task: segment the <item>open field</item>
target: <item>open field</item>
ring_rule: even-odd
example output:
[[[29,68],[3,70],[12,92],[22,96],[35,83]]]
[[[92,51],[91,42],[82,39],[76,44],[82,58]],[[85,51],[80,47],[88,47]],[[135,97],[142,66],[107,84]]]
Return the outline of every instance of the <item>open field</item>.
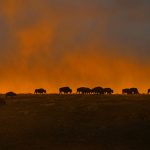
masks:
[[[150,150],[150,95],[140,95],[130,96],[114,95],[110,96],[104,95],[20,95],[14,98],[6,98],[6,105],[0,105],[0,150],[64,150],[133,150]]]

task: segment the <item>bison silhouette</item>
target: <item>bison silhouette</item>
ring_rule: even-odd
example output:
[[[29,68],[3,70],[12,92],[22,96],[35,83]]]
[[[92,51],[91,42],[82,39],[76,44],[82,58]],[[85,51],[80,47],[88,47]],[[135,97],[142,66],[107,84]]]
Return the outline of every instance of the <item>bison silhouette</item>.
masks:
[[[71,94],[72,93],[72,89],[69,87],[63,87],[59,88],[59,93],[62,94]]]
[[[79,87],[81,88],[77,88],[77,94],[91,94],[92,90],[90,88],[84,87]]]
[[[13,97],[17,96],[17,94],[13,92],[8,92],[5,94],[6,98],[9,97]]]
[[[35,89],[34,93],[37,94],[46,94],[46,90],[42,88],[38,88],[40,89]]]
[[[131,95],[132,94],[139,94],[139,92],[137,88],[130,88]]]
[[[137,88],[127,88],[122,90],[122,94],[132,95],[139,94],[139,92]]]
[[[114,93],[114,91],[110,88],[105,88],[103,89],[104,93],[105,94],[109,95]]]
[[[101,87],[96,87],[92,89],[92,93],[95,94],[104,94],[104,89]]]
[[[124,89],[122,90],[122,94],[131,94],[131,92],[129,88]]]
[[[150,94],[150,90],[149,88],[147,93]]]

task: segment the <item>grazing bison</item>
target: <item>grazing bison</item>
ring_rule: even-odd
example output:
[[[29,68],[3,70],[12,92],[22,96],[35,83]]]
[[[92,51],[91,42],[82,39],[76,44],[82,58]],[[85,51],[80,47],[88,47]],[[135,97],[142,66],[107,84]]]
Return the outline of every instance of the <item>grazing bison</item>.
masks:
[[[104,90],[104,94],[109,94],[109,95],[115,92],[110,88],[104,88],[103,92]]]
[[[17,96],[17,94],[13,92],[8,92],[5,94],[7,99],[7,97],[13,97]]]
[[[139,94],[139,92],[137,88],[130,88],[131,95],[132,94]]]
[[[90,94],[92,92],[90,88],[85,87],[81,87],[77,89],[77,94]]]
[[[122,90],[122,94],[133,95],[135,94],[139,94],[139,92],[137,88],[127,88]]]
[[[42,88],[38,88],[40,89],[35,89],[35,92],[33,93],[38,94],[46,94],[46,90]]]
[[[122,94],[131,94],[131,90],[128,88],[122,90]]]
[[[96,87],[92,89],[92,93],[95,94],[104,94],[104,89],[101,87]]]
[[[64,93],[65,94],[69,94],[70,93],[71,94],[72,93],[72,89],[69,87],[61,87],[60,89],[59,87],[59,92],[60,94]]]
[[[150,89],[148,89],[148,94],[150,94]]]

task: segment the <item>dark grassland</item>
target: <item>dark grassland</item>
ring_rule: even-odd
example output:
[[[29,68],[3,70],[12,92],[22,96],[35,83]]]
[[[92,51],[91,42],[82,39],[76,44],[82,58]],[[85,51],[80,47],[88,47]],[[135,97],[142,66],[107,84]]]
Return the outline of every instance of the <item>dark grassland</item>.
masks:
[[[6,105],[0,105],[0,150],[150,150],[150,95],[129,96],[115,95],[110,96],[92,95],[20,95],[15,98],[6,98]]]

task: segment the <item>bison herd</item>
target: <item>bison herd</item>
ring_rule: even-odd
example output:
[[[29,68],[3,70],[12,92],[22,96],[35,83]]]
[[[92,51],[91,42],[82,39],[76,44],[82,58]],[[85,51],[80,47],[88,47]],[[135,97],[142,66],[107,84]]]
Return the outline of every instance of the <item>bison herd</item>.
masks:
[[[107,88],[97,87],[91,89],[87,87],[79,87],[81,88],[77,88],[76,93],[77,94],[95,94],[106,95],[110,95],[114,93],[114,92],[111,88]],[[139,94],[139,92],[137,88],[127,88],[122,90],[122,94],[131,95]],[[69,87],[63,87],[59,88],[59,93],[62,94],[70,94],[72,93],[72,89]],[[148,93],[150,93],[150,89],[149,88]]]
[[[77,88],[76,93],[77,94],[93,94],[106,95],[110,95],[114,93],[114,89],[113,91],[111,88],[95,87],[91,89],[92,88],[84,87],[79,87],[81,88]],[[140,94],[138,89],[136,88],[127,88],[122,90],[122,94],[127,95],[133,95]],[[66,86],[68,87],[63,87],[59,88],[59,94],[72,94],[73,90],[70,87]],[[34,93],[37,94],[46,94],[46,90],[42,88],[38,89],[35,89]],[[150,89],[148,89],[147,93],[150,94]]]
[[[114,93],[114,91],[110,88],[96,87],[92,88],[84,87],[79,87],[81,88],[77,88],[76,93],[76,94],[87,95],[110,95]],[[136,95],[140,94],[137,88],[124,88],[126,89],[122,89],[122,94],[125,95]],[[59,94],[72,94],[72,92],[73,92],[71,88],[67,86],[68,87],[63,87],[59,88]],[[35,89],[34,92],[34,94],[45,94],[48,92],[45,89],[41,88],[37,89]],[[18,95],[14,92],[7,92],[5,95],[6,98],[12,97],[16,97]],[[5,104],[6,102],[5,100],[1,98],[0,100],[0,104]],[[147,92],[147,94],[150,94],[150,89],[148,89]]]
[[[106,95],[110,95],[114,93],[114,92],[111,88],[107,88],[97,87],[90,89],[92,88],[84,87],[79,87],[81,88],[77,88],[76,93],[77,94],[95,94]],[[127,88],[122,90],[122,94],[131,95],[140,94],[137,88]],[[69,87],[63,87],[59,89],[59,93],[62,94],[70,94],[72,93],[72,89]],[[150,89],[148,89],[148,94],[150,93]]]
[[[106,95],[110,95],[114,93],[114,89],[113,91],[111,88],[107,88],[97,87],[90,89],[92,88],[84,87],[79,87],[81,88],[77,88],[76,93],[77,94],[95,94]],[[122,89],[122,94],[125,95],[135,95],[140,94],[138,89],[136,88],[124,88],[126,89]],[[72,93],[72,89],[69,87],[63,87],[59,88],[59,93],[62,94],[70,94]],[[148,89],[147,94],[150,94],[150,89]]]
[[[87,87],[80,87],[79,89],[78,87],[76,93],[79,94],[110,94],[108,95],[113,94],[114,91],[110,88],[94,87],[96,88],[91,89]],[[63,87],[59,88],[59,94],[72,94],[72,89],[69,87]],[[46,94],[46,90],[42,88],[38,89],[35,89],[34,93],[37,94]]]
[[[114,93],[114,89],[113,91],[111,88],[95,87],[91,89],[92,88],[84,87],[79,87],[81,88],[77,88],[76,93],[77,94],[85,94],[83,95],[90,94],[105,95],[110,95]],[[122,94],[125,95],[135,95],[140,94],[138,89],[136,88],[125,88],[127,89],[122,89]],[[70,87],[62,87],[60,88],[59,89],[59,94],[72,94],[73,91],[72,90]],[[34,94],[45,94],[48,92],[45,89],[41,88],[37,89],[35,89]],[[17,96],[17,94],[13,92],[8,92],[5,94],[6,98],[9,97],[13,97]],[[150,94],[150,89],[148,89],[147,94]]]

